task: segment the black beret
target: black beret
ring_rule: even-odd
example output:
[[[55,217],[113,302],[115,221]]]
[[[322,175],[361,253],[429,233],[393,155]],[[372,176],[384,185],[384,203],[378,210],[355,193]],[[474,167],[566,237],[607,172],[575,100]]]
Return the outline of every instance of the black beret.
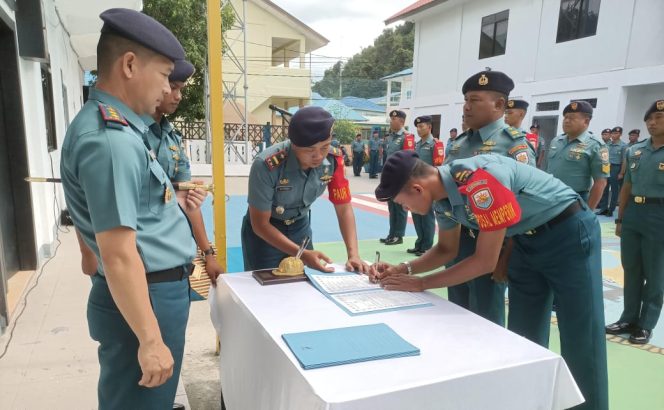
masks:
[[[656,100],[650,107],[646,113],[644,117],[644,121],[647,121],[649,116],[653,113],[656,112],[660,112],[664,111],[664,100]]]
[[[592,115],[593,111],[593,108],[591,104],[585,101],[573,101],[565,107],[563,111],[563,115],[570,113],[583,113],[587,114]]]
[[[536,124],[531,125],[530,129],[531,128],[540,129],[540,125],[536,123]]]
[[[611,129],[609,128],[607,128],[603,130],[602,131],[601,133],[603,134],[606,133],[610,133],[611,131]]]
[[[382,169],[380,183],[374,192],[377,200],[384,202],[394,198],[398,194],[409,179],[412,170],[419,156],[415,151],[409,150],[401,150],[389,156],[386,161]]]
[[[300,109],[293,115],[290,121],[288,131],[290,140],[294,145],[302,147],[308,147],[330,138],[332,126],[334,122],[332,115],[321,107],[313,106],[309,106]]]
[[[466,80],[462,87],[462,93],[465,94],[470,91],[493,91],[508,95],[514,88],[514,83],[512,79],[505,74],[499,71],[481,71]]]
[[[634,129],[630,131],[629,134],[633,134],[640,135],[640,130],[638,129]]]
[[[100,17],[104,22],[101,32],[117,35],[135,42],[173,61],[182,60],[185,58],[185,53],[183,48],[173,33],[156,20],[149,16],[140,12],[131,9],[121,8],[112,8],[101,13]]]
[[[174,68],[172,72],[169,77],[169,81],[185,82],[193,75],[195,71],[195,67],[189,62],[185,60],[177,60],[174,64]]]
[[[529,103],[523,100],[514,99],[510,99],[507,103],[507,108],[510,109],[520,109],[527,110]]]
[[[620,133],[622,134],[623,132],[623,128],[619,126],[614,127],[611,131],[612,133],[615,132]]]
[[[432,117],[427,115],[423,116],[420,116],[415,119],[414,124],[416,126],[421,123],[432,123]]]
[[[390,118],[397,117],[401,118],[406,119],[406,113],[400,110],[392,110],[389,115]]]
[[[455,131],[453,132],[457,132],[457,128],[452,128],[451,127],[450,132]]]

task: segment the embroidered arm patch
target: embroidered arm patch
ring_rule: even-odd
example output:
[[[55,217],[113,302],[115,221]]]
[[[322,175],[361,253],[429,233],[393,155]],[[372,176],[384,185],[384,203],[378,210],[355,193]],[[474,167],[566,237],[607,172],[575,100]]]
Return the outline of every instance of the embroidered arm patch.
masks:
[[[518,223],[521,218],[521,210],[514,193],[501,184],[497,179],[483,169],[477,169],[468,180],[467,183],[459,188],[460,194],[468,196],[468,202],[476,218],[481,231],[494,231],[512,226]]]

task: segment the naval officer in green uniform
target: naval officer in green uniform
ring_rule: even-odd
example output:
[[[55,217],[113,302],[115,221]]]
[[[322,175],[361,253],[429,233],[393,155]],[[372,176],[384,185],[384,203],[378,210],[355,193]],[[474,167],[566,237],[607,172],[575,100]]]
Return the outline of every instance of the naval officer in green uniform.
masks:
[[[414,135],[406,132],[404,128],[406,113],[400,110],[392,110],[389,115],[390,119],[390,130],[386,137],[386,143],[383,154],[384,158],[389,158],[389,156],[400,150],[415,150],[415,142]],[[389,221],[389,231],[387,237],[379,239],[381,242],[387,245],[394,245],[403,243],[407,221],[407,211],[390,201],[388,201]]]
[[[415,153],[401,152],[389,158],[376,191],[376,199],[383,201],[392,199],[414,213],[425,214],[434,208],[439,228],[437,244],[420,258],[394,266],[382,262],[372,267],[369,274],[387,290],[420,291],[462,283],[497,269],[505,237],[513,238],[513,252],[509,259],[509,329],[543,346],[548,347],[553,296],[559,301],[557,313],[562,354],[586,400],[578,409],[608,410],[608,385],[601,274],[601,233],[597,218],[573,190],[549,174],[503,156],[479,156],[450,162],[436,169],[417,158]],[[439,268],[457,255],[461,226],[479,231],[477,246],[473,253],[455,265],[427,276],[411,276]]]
[[[585,200],[591,209],[595,209],[601,198],[609,176],[610,167],[608,150],[603,140],[589,133],[588,129],[593,113],[593,107],[586,101],[573,101],[564,108],[562,126],[564,133],[551,141],[548,155],[547,172],[551,174],[569,186]]]
[[[86,246],[93,251],[98,262],[98,274],[93,276],[87,311],[89,331],[92,338],[99,343],[98,356],[100,371],[98,386],[99,409],[167,409],[173,406],[182,361],[190,301],[188,276],[196,249],[186,217],[175,199],[173,186],[147,142],[148,130],[140,115],[151,114],[170,90],[168,78],[176,61],[184,58],[184,50],[170,31],[150,17],[130,9],[110,9],[99,15],[104,22],[97,48],[98,83],[90,92],[89,99],[69,126],[62,148],[61,174],[66,201],[75,226]],[[187,192],[184,211],[190,214],[198,208],[204,197],[204,191]]]
[[[620,195],[620,205],[618,217],[616,221],[616,233],[621,239],[621,256],[624,273],[624,310],[618,321],[606,327],[606,332],[612,334],[630,334],[629,342],[636,344],[647,344],[661,313],[664,295],[664,242],[661,237],[664,230],[664,99],[654,102],[645,115],[644,120],[651,137],[630,147],[627,154],[627,169]]]
[[[187,81],[195,72],[194,66],[186,60],[175,61],[174,69],[169,78],[171,92],[166,96],[153,115],[149,116],[143,116],[144,121],[150,130],[148,134],[148,142],[155,153],[159,162],[171,181],[176,184],[191,181],[190,161],[186,153],[180,132],[176,129],[166,116],[174,114],[182,99],[182,91]],[[216,286],[216,278],[224,271],[216,258],[216,253],[207,236],[203,219],[202,212],[199,210],[188,217],[196,243],[201,252],[205,262],[205,270],[212,284]],[[182,198],[184,191],[177,191],[178,200]]]
[[[413,214],[413,223],[417,234],[417,238],[414,247],[406,251],[419,256],[432,247],[435,228],[435,218],[432,210],[425,215]],[[435,141],[431,133],[432,125],[432,120],[431,116],[420,116],[415,119],[414,124],[420,139],[416,144],[415,150],[421,160],[430,165],[433,165],[433,158]]]
[[[610,170],[610,175],[607,182],[603,196],[600,201],[598,215],[605,215],[611,217],[618,203],[618,199],[620,188],[622,182],[619,178],[623,159],[628,145],[620,139],[623,132],[622,127],[618,126],[611,129],[611,138],[607,145],[609,154]]]
[[[377,177],[379,169],[379,163],[380,159],[379,157],[381,149],[381,143],[379,136],[379,132],[375,130],[372,135],[368,143],[368,147],[370,155],[369,166],[369,178],[372,179],[378,178]]]
[[[351,147],[353,159],[353,166],[354,176],[360,176],[362,168],[364,161],[365,145],[362,140],[362,135],[358,133],[354,141],[352,142]]]
[[[514,86],[512,79],[502,72],[494,71],[482,71],[468,78],[462,88],[465,100],[463,121],[469,128],[455,140],[446,153],[445,163],[478,155],[493,154],[507,156],[526,164],[535,165],[534,153],[527,141],[525,133],[505,124],[504,113],[507,107],[508,97]],[[504,275],[494,280],[491,273],[487,273],[471,281],[447,288],[449,300],[502,326],[505,324],[505,292]],[[461,234],[459,254],[455,261],[460,261],[474,253],[477,234],[477,230],[462,228]]]
[[[334,205],[341,232],[347,251],[346,270],[365,272],[368,268],[359,255],[354,214],[351,203],[351,195],[348,181],[345,177],[343,158],[340,150],[331,146],[331,130],[335,119],[321,107],[309,106],[298,110],[291,119],[289,126],[289,140],[271,146],[256,157],[252,165],[249,178],[248,209],[242,224],[242,247],[245,271],[277,268],[283,258],[296,255],[300,245],[306,237],[312,237],[310,222],[310,206],[327,189],[331,201]],[[322,252],[314,250],[311,241],[300,257],[306,266],[322,271],[332,271],[332,267],[326,267],[332,260]]]

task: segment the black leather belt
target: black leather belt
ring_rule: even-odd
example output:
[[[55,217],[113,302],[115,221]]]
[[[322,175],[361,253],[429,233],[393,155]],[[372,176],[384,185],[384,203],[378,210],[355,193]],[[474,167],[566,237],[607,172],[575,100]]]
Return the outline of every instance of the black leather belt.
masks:
[[[301,216],[300,217],[283,220],[278,219],[274,218],[270,218],[270,223],[274,225],[274,224],[278,224],[288,226],[290,226],[303,219],[305,218]]]
[[[632,196],[630,197],[632,202],[638,204],[649,204],[664,205],[664,198],[654,197],[636,196]]]
[[[146,275],[148,283],[157,283],[179,281],[190,275],[193,270],[193,265],[191,264],[184,265],[160,271],[150,272]]]
[[[558,215],[547,222],[531,230],[524,233],[526,235],[533,235],[543,230],[551,229],[554,226],[566,220],[566,219],[582,210],[583,208],[578,199],[566,208]]]

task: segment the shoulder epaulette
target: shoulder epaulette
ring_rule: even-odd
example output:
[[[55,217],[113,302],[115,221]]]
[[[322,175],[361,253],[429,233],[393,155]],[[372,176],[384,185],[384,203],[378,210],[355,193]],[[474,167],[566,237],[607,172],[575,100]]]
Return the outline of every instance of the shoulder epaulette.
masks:
[[[128,123],[124,117],[113,107],[99,102],[98,107],[99,111],[103,119],[108,127],[120,129],[123,127],[128,125]]]
[[[518,129],[510,126],[510,127],[505,128],[504,130],[508,135],[514,139],[525,137],[525,133]]]
[[[276,168],[283,163],[283,162],[286,157],[286,150],[281,149],[283,150],[278,151],[275,153],[269,156],[265,159],[265,162],[269,169],[270,170],[272,170]]]
[[[599,137],[593,134],[589,134],[590,138],[589,139],[594,141],[598,143],[600,145],[606,145],[600,135]]]
[[[470,169],[465,165],[461,164],[456,164],[450,168],[450,172],[455,182],[459,185],[464,185],[472,175],[474,172],[474,170]]]
[[[330,145],[329,154],[336,156],[342,156],[343,154],[340,148],[335,147]]]

